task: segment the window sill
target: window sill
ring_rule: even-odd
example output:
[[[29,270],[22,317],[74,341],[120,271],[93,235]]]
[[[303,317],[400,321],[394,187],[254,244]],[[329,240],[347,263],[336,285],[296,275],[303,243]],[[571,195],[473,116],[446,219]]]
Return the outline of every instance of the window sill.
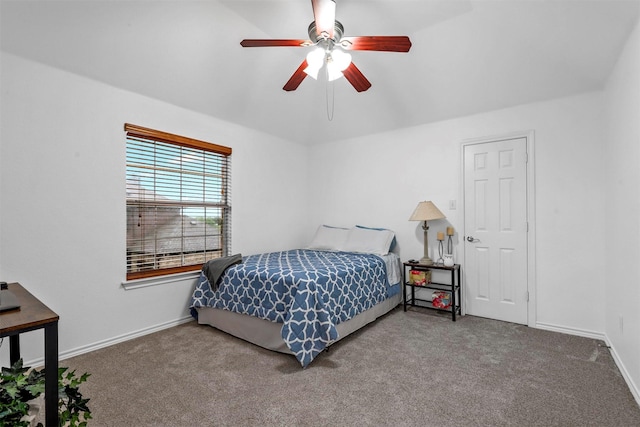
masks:
[[[132,290],[152,286],[161,285],[179,282],[192,279],[196,279],[199,277],[200,271],[191,271],[189,272],[179,273],[170,275],[146,278],[121,282],[122,286],[125,290]]]

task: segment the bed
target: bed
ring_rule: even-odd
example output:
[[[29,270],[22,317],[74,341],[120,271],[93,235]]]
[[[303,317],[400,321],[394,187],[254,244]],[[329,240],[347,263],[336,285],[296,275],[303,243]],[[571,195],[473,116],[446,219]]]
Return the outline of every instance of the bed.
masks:
[[[307,248],[253,255],[242,258],[242,262],[228,266],[213,286],[205,273],[201,273],[191,299],[192,313],[200,324],[206,324],[268,349],[294,355],[303,367],[308,366],[318,354],[329,346],[396,307],[401,302],[400,265],[398,256],[391,251],[395,239],[392,231],[380,229],[372,229],[358,226],[347,229],[320,225],[312,242]]]

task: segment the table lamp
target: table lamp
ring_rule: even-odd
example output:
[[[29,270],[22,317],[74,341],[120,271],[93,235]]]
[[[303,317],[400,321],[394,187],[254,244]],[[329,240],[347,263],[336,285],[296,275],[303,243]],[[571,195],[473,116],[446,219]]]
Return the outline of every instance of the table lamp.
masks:
[[[427,221],[446,218],[444,214],[430,201],[421,201],[418,205],[409,219],[411,221],[424,221],[423,225],[424,235],[424,255],[419,264],[431,265],[434,261],[428,257],[428,231],[429,227]]]

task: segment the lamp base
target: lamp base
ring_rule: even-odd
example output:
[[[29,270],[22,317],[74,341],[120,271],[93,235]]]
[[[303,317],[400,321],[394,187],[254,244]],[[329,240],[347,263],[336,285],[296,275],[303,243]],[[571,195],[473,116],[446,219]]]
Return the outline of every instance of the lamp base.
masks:
[[[424,257],[420,259],[419,263],[423,265],[431,265],[434,263],[432,259],[428,257]]]

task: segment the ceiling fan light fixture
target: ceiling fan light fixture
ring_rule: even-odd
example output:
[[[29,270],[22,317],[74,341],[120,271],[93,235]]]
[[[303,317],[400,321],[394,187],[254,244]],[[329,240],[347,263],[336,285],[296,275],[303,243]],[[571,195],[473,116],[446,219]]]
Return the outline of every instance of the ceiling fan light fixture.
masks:
[[[314,49],[307,54],[306,59],[307,63],[307,67],[303,71],[308,75],[313,78],[317,80],[318,75],[319,71],[322,67],[324,65],[325,51],[323,48],[317,47],[319,48]]]
[[[343,77],[343,75],[342,71],[340,71],[332,67],[328,67],[327,70],[327,80],[329,81],[333,81]]]
[[[350,65],[352,60],[351,55],[341,50],[333,50],[327,57],[327,66],[328,80],[333,81],[343,76],[343,71]]]

